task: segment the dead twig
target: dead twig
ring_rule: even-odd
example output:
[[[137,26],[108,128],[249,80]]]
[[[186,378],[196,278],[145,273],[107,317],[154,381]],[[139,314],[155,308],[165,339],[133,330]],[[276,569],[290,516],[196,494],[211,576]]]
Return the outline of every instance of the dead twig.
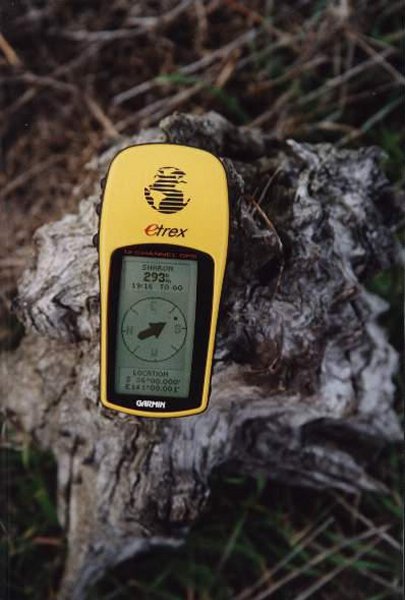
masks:
[[[50,87],[57,91],[63,92],[67,92],[71,94],[79,94],[79,88],[72,84],[60,81],[50,76],[45,76],[39,75],[29,72],[25,72],[19,76],[19,79],[23,81],[28,84],[43,87]]]
[[[316,100],[321,96],[330,91],[338,87],[343,83],[348,81],[358,75],[365,70],[371,68],[376,65],[376,59],[372,58],[362,62],[338,76],[331,79],[327,79],[322,86],[302,97],[297,101],[297,105],[302,106],[314,100]],[[397,53],[394,48],[391,47],[378,54],[382,59]]]
[[[120,121],[116,125],[117,132],[121,132],[136,123],[143,126],[147,124],[156,123],[165,116],[182,105],[185,101],[190,99],[205,87],[207,83],[198,83],[193,86],[182,90],[169,98],[160,99],[146,106],[132,115]]]
[[[340,542],[327,549],[323,550],[314,557],[305,563],[302,567],[295,569],[277,581],[269,587],[251,598],[251,600],[264,600],[272,596],[278,590],[305,573],[310,569],[321,563],[334,554],[352,545],[377,535],[379,531],[387,530],[388,526],[384,526],[377,529],[369,530],[358,535]],[[322,587],[329,581],[339,572],[357,560],[359,556],[366,553],[373,547],[382,541],[378,538],[366,547],[364,547],[357,553],[324,577],[316,581],[316,583],[307,590],[300,596],[300,600],[310,597],[307,593],[307,591],[311,594],[319,588],[314,586]]]
[[[216,79],[214,84],[216,88],[223,88],[232,76],[235,70],[237,64],[237,60],[240,54],[240,50],[236,50],[235,52],[230,55],[224,65]]]
[[[255,85],[255,91],[258,90],[259,92],[268,91],[277,86],[287,82],[307,71],[329,62],[329,58],[319,56],[304,63],[298,61],[289,68],[288,70],[278,77],[260,83]]]
[[[253,23],[262,26],[265,31],[274,35],[274,36],[285,44],[287,44],[295,50],[299,51],[298,45],[295,44],[295,36],[294,36],[279,29],[263,17],[261,14],[242,3],[237,0],[223,0],[226,5],[232,10],[248,18]]]
[[[62,155],[52,155],[47,159],[34,165],[29,169],[23,172],[7,184],[2,190],[1,194],[4,199],[12,193],[22,186],[26,184],[33,178],[37,176],[44,171],[58,162],[62,161],[65,157]]]
[[[51,32],[54,35],[64,39],[76,42],[97,43],[103,43],[132,38],[145,34],[145,30],[140,28],[123,28],[121,29],[92,31],[88,30],[60,30],[52,29]]]
[[[336,567],[322,577],[318,579],[304,591],[297,596],[294,600],[306,600],[313,597],[314,594],[332,580],[344,570],[352,565],[376,546],[377,546],[380,541],[379,539],[373,541],[358,551],[351,557],[343,561],[342,564]],[[395,592],[400,594],[400,589]]]
[[[370,130],[374,125],[382,120],[390,113],[402,103],[402,97],[398,97],[388,104],[384,106],[368,119],[362,125],[360,129],[356,129],[349,133],[337,143],[339,146],[344,145],[360,137]]]
[[[391,64],[379,53],[370,46],[361,35],[356,32],[350,31],[352,30],[347,30],[347,35],[371,57],[376,62],[381,65],[383,69],[393,77],[395,81],[401,85],[405,85],[405,77]]]
[[[203,53],[205,42],[207,38],[208,30],[207,8],[204,4],[203,0],[195,0],[195,7],[197,23],[197,34],[195,44],[197,50],[199,54]]]
[[[356,508],[345,500],[343,496],[339,495],[335,495],[334,499],[350,513],[354,517],[360,521],[365,525],[370,528],[376,529],[376,525]],[[382,539],[388,543],[391,547],[399,552],[403,551],[402,550],[402,546],[390,535],[385,530],[380,533]]]
[[[53,30],[54,33],[68,40],[79,42],[109,42],[136,37],[142,35],[151,33],[159,27],[168,25],[193,4],[194,0],[184,0],[170,11],[158,17],[128,17],[127,22],[130,27],[125,27],[120,29],[92,31],[88,30]]]
[[[209,66],[218,59],[222,59],[226,57],[238,48],[253,41],[257,34],[257,31],[253,29],[239,36],[224,46],[204,56],[200,59],[177,69],[176,73],[183,75],[192,75]],[[143,82],[125,91],[113,96],[112,100],[114,104],[119,105],[144,93],[161,84],[158,77],[154,78]]]
[[[252,127],[257,127],[262,126],[272,118],[278,111],[281,106],[286,107],[288,101],[296,95],[296,91],[290,87],[287,91],[280,95],[274,103],[268,110],[264,112],[248,124]]]
[[[183,0],[172,9],[162,15],[150,17],[133,17],[129,16],[126,21],[129,25],[141,27],[146,30],[150,31],[159,27],[169,25],[173,22],[192,5],[195,4],[195,0]]]
[[[11,66],[16,67],[20,67],[23,63],[14,49],[6,39],[0,31],[0,49],[3,53],[7,61]]]
[[[108,136],[113,139],[120,137],[120,133],[119,132],[111,120],[94,98],[90,97],[89,95],[85,94],[84,96],[86,103],[94,117],[100,124],[105,131]]]
[[[244,590],[236,596],[235,600],[248,600],[254,592],[267,582],[271,581],[276,573],[277,573],[283,568],[300,552],[305,549],[305,548],[334,522],[334,517],[329,517],[318,526],[311,531],[311,528],[306,528],[294,541],[294,548],[288,553],[271,569],[265,572],[263,576],[258,579],[253,585]]]

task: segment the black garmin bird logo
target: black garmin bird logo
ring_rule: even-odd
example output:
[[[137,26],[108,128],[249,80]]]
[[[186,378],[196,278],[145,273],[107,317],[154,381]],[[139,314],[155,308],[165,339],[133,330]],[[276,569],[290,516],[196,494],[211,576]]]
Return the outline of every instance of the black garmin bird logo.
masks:
[[[158,169],[150,186],[144,188],[144,192],[145,198],[149,205],[160,213],[168,214],[175,213],[183,209],[189,203],[190,199],[185,200],[183,189],[185,184],[187,184],[185,172],[175,167],[167,166]]]

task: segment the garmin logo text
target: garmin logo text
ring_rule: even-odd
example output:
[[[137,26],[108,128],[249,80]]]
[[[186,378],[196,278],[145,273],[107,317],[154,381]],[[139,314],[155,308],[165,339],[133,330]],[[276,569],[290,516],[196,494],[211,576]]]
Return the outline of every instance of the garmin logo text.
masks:
[[[188,229],[177,228],[173,228],[165,227],[160,224],[149,224],[144,230],[145,234],[149,236],[158,236],[162,237],[166,236],[171,237],[184,237]]]
[[[161,401],[141,400],[137,400],[136,402],[136,406],[140,408],[164,408],[166,407],[166,403],[165,401]]]

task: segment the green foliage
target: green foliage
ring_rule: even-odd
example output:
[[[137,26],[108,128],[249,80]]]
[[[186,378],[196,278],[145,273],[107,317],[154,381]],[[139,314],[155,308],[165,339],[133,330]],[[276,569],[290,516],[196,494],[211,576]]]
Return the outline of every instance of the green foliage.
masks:
[[[90,598],[96,600],[139,598],[157,600],[191,598],[201,600],[253,599],[262,596],[279,599],[297,598],[312,586],[318,586],[323,577],[335,569],[344,571],[343,579],[334,577],[319,588],[317,598],[358,598],[350,590],[363,590],[363,598],[380,597],[402,597],[398,579],[401,568],[400,533],[402,524],[401,499],[397,491],[385,495],[367,494],[358,498],[336,493],[320,493],[241,477],[221,476],[217,474],[213,481],[213,492],[208,512],[193,528],[184,545],[176,550],[163,549],[155,554],[131,560],[117,568],[91,591]],[[400,484],[400,462],[395,451],[391,451],[381,459],[379,476],[387,479],[394,488]]]
[[[29,598],[50,598],[54,584],[60,573],[64,556],[64,542],[58,522],[55,505],[55,465],[51,454],[40,452],[37,448],[25,444],[19,449],[4,448],[0,450],[1,485],[0,492],[0,500],[2,508],[2,536],[0,544],[2,582],[7,587],[8,597],[14,600]]]
[[[207,512],[192,529],[185,544],[176,549],[163,548],[149,555],[137,557],[117,567],[89,592],[88,600],[109,600],[115,598],[122,600],[181,600],[186,597],[195,600],[254,600],[263,594],[274,599],[297,598],[338,568],[344,573],[343,577],[333,577],[318,589],[316,598],[345,600],[360,597],[351,594],[350,590],[363,590],[363,598],[400,598],[402,503],[400,483],[402,462],[396,450],[392,448],[381,457],[375,475],[384,480],[392,491],[384,495],[368,494],[356,498],[339,493],[322,493],[270,483],[263,478],[256,479],[217,473],[212,480],[212,495]],[[61,532],[57,525],[54,494],[55,476],[52,457],[27,445],[18,450],[2,450],[2,474],[8,473],[2,504],[9,508],[2,528],[6,533],[2,541],[3,572],[8,571],[8,588],[13,600],[45,600],[53,598],[63,562],[65,548]]]

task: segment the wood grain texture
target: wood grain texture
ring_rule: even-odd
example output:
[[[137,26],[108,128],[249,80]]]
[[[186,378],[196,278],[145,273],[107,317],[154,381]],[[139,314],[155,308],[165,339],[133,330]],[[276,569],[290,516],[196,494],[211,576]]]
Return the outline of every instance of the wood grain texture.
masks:
[[[364,288],[374,273],[393,264],[398,256],[393,230],[400,214],[395,198],[380,168],[380,152],[377,148],[339,149],[327,144],[312,145],[288,140],[282,143],[259,131],[235,127],[214,112],[200,116],[175,114],[163,120],[158,129],[144,131],[119,146],[160,140],[189,144],[213,151],[223,159],[228,173],[232,202],[231,243],[217,341],[210,408],[200,416],[166,420],[136,418],[106,410],[98,403],[99,351],[99,314],[97,253],[91,242],[99,222],[94,208],[99,194],[83,199],[77,212],[40,228],[35,235],[35,258],[20,282],[16,310],[27,331],[19,347],[4,357],[0,378],[5,393],[7,414],[44,447],[53,450],[58,464],[58,507],[61,524],[66,528],[69,550],[60,598],[84,599],[86,587],[117,562],[160,544],[178,545],[205,505],[209,494],[209,476],[214,468],[228,468],[316,488],[330,487],[348,491],[384,489],[366,472],[372,449],[400,438],[401,432],[393,407],[393,377],[398,359],[377,320],[387,305]],[[92,161],[90,167],[103,177],[117,146]]]

